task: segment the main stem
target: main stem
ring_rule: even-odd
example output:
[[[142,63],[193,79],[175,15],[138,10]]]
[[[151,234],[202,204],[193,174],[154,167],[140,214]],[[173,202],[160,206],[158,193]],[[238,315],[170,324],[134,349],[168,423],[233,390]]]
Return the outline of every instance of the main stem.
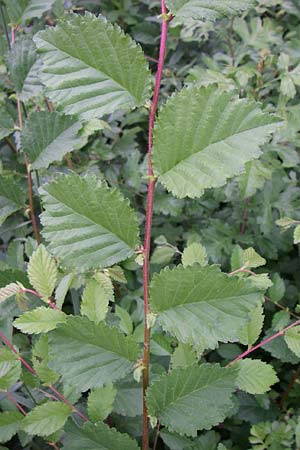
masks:
[[[151,234],[153,211],[154,190],[155,186],[155,179],[153,171],[151,157],[153,142],[153,131],[156,115],[165,56],[166,48],[168,25],[167,11],[164,0],[161,0],[162,25],[161,32],[159,58],[152,104],[149,116],[148,147],[148,190],[146,212],[146,219],[144,245],[143,279],[144,297],[144,343],[143,366],[143,429],[142,450],[149,450],[149,428],[148,413],[146,401],[146,392],[149,382],[150,339],[150,329],[148,328],[147,317],[150,312],[149,303],[149,263],[151,239]]]

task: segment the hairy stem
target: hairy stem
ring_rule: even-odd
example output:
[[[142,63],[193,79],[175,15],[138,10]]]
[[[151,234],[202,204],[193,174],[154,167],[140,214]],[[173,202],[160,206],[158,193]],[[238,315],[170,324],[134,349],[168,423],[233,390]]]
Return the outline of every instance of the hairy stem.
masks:
[[[143,429],[142,450],[149,450],[149,430],[148,413],[146,401],[146,392],[149,382],[150,341],[150,330],[147,323],[147,317],[150,312],[149,303],[149,263],[151,239],[151,233],[153,210],[153,206],[155,182],[152,165],[151,157],[153,142],[153,131],[156,115],[161,82],[165,57],[168,26],[168,19],[166,19],[167,10],[165,5],[165,1],[161,0],[161,10],[163,21],[161,31],[159,58],[152,104],[149,116],[148,145],[148,190],[146,212],[146,219],[144,245],[143,279],[144,297],[144,330],[143,379]]]

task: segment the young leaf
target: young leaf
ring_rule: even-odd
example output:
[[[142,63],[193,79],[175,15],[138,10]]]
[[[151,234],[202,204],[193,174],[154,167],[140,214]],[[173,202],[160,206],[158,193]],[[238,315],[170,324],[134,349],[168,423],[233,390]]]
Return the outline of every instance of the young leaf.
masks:
[[[57,279],[57,268],[55,260],[51,256],[47,251],[45,247],[41,244],[38,248],[32,255],[29,262],[28,267],[28,276],[31,284],[43,297],[46,300],[51,296],[55,287]]]
[[[177,348],[175,350],[171,357],[170,366],[171,364],[172,369],[175,369],[179,367],[186,367],[191,365],[197,362],[198,359],[196,351],[192,348],[190,344],[185,344],[179,343]]]
[[[46,384],[51,384],[55,383],[58,379],[59,375],[50,369],[48,365],[49,361],[49,353],[48,336],[43,334],[36,342],[33,348],[32,353],[32,360],[33,366],[38,375],[39,379]]]
[[[196,263],[200,264],[202,266],[206,266],[208,263],[207,254],[205,248],[200,243],[194,242],[186,248],[184,249],[182,257],[182,263],[184,267],[190,266]]]
[[[17,360],[17,356],[10,350],[6,348],[2,347],[0,350],[0,390],[6,391],[10,388],[20,379],[21,373],[21,364],[19,360]]]
[[[284,296],[285,292],[285,285],[284,281],[277,272],[272,276],[272,280],[273,284],[269,289],[268,294],[271,300],[276,303],[280,301]]]
[[[295,326],[286,332],[284,338],[287,345],[291,351],[299,357],[300,357],[300,326]]]
[[[148,66],[140,47],[128,36],[124,34],[118,26],[109,24],[102,16],[97,17],[87,12],[85,16],[73,14],[53,28],[42,31],[34,38],[44,63],[42,81],[47,86],[50,99],[57,104],[68,114],[79,114],[85,118],[100,117],[118,110],[127,110],[144,104],[148,97],[150,80]]]
[[[72,384],[76,386],[78,390],[85,391],[91,388],[101,387],[106,384],[122,378],[125,376],[133,369],[134,363],[140,356],[140,351],[138,346],[132,337],[127,337],[122,334],[115,328],[111,328],[101,322],[97,325],[86,318],[80,317],[69,317],[67,323],[60,326],[49,335],[50,357],[51,358],[50,367],[62,375],[64,381],[72,380]]]
[[[117,391],[115,387],[111,384],[107,384],[109,385],[91,391],[91,393],[89,394],[87,406],[89,416],[93,422],[96,422],[105,420],[112,410]]]
[[[8,442],[19,430],[24,416],[19,412],[18,411],[14,412],[8,411],[10,412],[2,412],[0,415],[0,442],[3,443]]]
[[[69,420],[65,429],[64,445],[62,450],[136,450],[140,450],[136,442],[126,434],[118,433],[115,428],[110,428],[106,425],[102,423],[97,423],[96,425],[89,423],[85,423],[82,427],[78,427],[73,421]]]
[[[49,401],[41,405],[36,406],[23,420],[22,425],[22,430],[31,435],[35,435],[43,437],[48,436],[62,428],[67,420],[72,411],[71,407],[61,402],[57,402]]]
[[[43,306],[30,311],[26,312],[14,321],[13,325],[24,333],[32,334],[36,334],[45,333],[56,328],[58,324],[67,322],[66,321],[67,316],[61,311],[52,309]]]
[[[81,307],[81,314],[87,316],[89,319],[97,324],[104,320],[107,314],[110,297],[104,285],[99,281],[101,280],[92,279],[88,281],[88,282],[83,292]]]
[[[243,267],[246,268],[256,268],[262,266],[266,264],[266,260],[259,255],[251,246],[243,251]]]
[[[177,197],[201,197],[205,189],[224,185],[227,179],[244,171],[246,162],[258,158],[261,153],[260,146],[266,142],[270,135],[276,128],[279,119],[261,111],[256,103],[245,100],[236,99],[232,94],[214,87],[199,87],[186,88],[170,98],[159,114],[154,131],[154,143],[152,160],[155,173],[163,185]]]
[[[251,394],[262,394],[266,392],[270,389],[272,385],[278,382],[278,378],[275,371],[272,366],[262,361],[249,359],[248,358],[237,362],[235,364],[239,369],[239,373],[237,379],[237,387],[242,390]]]
[[[15,283],[11,283],[6,286],[2,288],[0,288],[0,303],[4,301],[8,298],[15,295],[22,290],[22,288],[19,284]]]
[[[67,176],[62,175],[55,181],[44,186],[41,193],[46,211],[42,214],[41,219],[44,226],[43,235],[50,243],[49,248],[56,256],[61,257],[66,265],[82,271],[94,268],[110,266],[131,256],[139,243],[138,221],[135,213],[131,208],[128,203],[117,190],[111,189],[103,185],[94,177],[83,178],[73,173]]]
[[[254,0],[167,0],[166,3],[168,8],[180,23],[185,23],[188,19],[213,21],[220,18],[237,15],[249,9],[254,6],[255,2]]]
[[[245,345],[249,347],[255,343],[260,335],[263,326],[264,320],[263,308],[261,304],[260,304],[249,313],[250,321],[245,327],[241,329],[240,334],[240,342]]]
[[[206,348],[215,348],[218,341],[225,342],[239,341],[239,333],[249,320],[249,313],[262,302],[263,298],[262,292],[254,286],[247,280],[229,276],[221,272],[217,266],[209,266],[201,267],[196,265],[185,268],[178,266],[172,270],[166,269],[154,276],[150,286],[150,300],[152,312],[158,314],[158,321],[164,329],[176,337],[180,342],[192,344],[196,348],[204,350]]]
[[[294,231],[294,244],[296,244],[300,243],[300,225],[297,225]]]
[[[0,176],[0,225],[12,214],[20,209],[25,206],[25,193],[21,190],[19,185],[16,181],[13,176]]]
[[[21,147],[26,154],[31,164],[31,169],[36,169],[47,168],[53,161],[61,161],[65,154],[79,148],[86,143],[86,137],[81,137],[78,132],[82,127],[82,125],[75,116],[68,116],[55,112],[40,111],[32,113],[27,121],[21,134]]]
[[[218,364],[214,365],[210,364],[203,364],[199,366],[195,365],[187,367],[183,369],[175,369],[171,373],[162,375],[147,389],[147,403],[150,416],[155,417],[159,420],[162,425],[166,426],[169,430],[190,436],[196,436],[198,430],[205,429],[209,429],[213,426],[223,421],[233,406],[231,398],[235,388],[235,384],[238,372],[236,369],[229,368],[221,368]],[[202,411],[202,414],[195,414],[195,410]]]

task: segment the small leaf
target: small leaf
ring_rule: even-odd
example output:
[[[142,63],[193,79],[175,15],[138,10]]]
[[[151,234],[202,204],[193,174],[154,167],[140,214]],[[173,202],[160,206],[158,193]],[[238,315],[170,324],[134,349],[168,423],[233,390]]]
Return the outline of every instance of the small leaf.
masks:
[[[7,442],[19,431],[22,421],[24,417],[19,411],[13,412],[8,411],[10,412],[2,412],[0,415],[0,442],[3,443]]]
[[[270,390],[271,386],[279,381],[275,371],[272,366],[262,361],[249,359],[248,358],[239,361],[233,365],[239,367],[239,373],[237,379],[237,384],[238,388],[242,390],[251,394],[262,394]]]
[[[24,333],[32,334],[36,334],[45,333],[56,328],[58,324],[65,323],[67,317],[62,311],[51,309],[43,306],[30,311],[23,314],[13,322],[13,325]]]
[[[300,357],[300,326],[295,326],[286,332],[284,338],[286,343],[291,351],[299,357]]]
[[[36,406],[23,420],[22,425],[22,430],[31,435],[35,435],[43,437],[48,436],[54,433],[62,428],[67,420],[72,411],[71,407],[61,402],[55,402],[49,401],[41,405]]]
[[[28,276],[31,284],[43,297],[46,300],[51,296],[54,290],[56,284],[57,278],[57,267],[54,258],[51,257],[42,243],[38,248],[32,255],[29,262],[28,267]]]
[[[8,112],[5,107],[1,106],[0,107],[0,140],[8,136],[13,133],[14,127],[14,123],[13,119]]]
[[[250,321],[240,332],[240,342],[245,345],[252,346],[256,342],[259,337],[262,330],[263,325],[264,321],[264,313],[263,315],[264,310],[261,304],[254,309],[249,313]]]
[[[56,304],[58,308],[62,308],[66,295],[72,284],[74,278],[74,274],[70,273],[63,277],[58,284],[58,285],[55,292],[55,296]]]
[[[9,390],[21,377],[21,361],[17,360],[17,356],[10,350],[6,348],[2,347],[0,350],[0,390],[5,391]]]
[[[29,20],[33,18],[38,18],[42,17],[43,13],[49,11],[56,0],[29,0],[28,4],[23,14],[22,19],[23,22],[27,22]]]
[[[191,365],[197,362],[198,360],[197,354],[195,350],[188,344],[179,343],[177,348],[175,350],[171,357],[170,366],[171,364],[172,369],[175,369],[179,367],[186,367]]]
[[[235,388],[235,384],[238,373],[236,369],[228,368],[222,368],[217,364],[203,364],[199,366],[195,365],[181,369],[176,369],[168,374],[164,374],[151,384],[147,391],[147,401],[149,414],[154,417],[157,417],[161,424],[165,426],[171,431],[173,431],[190,436],[196,436],[198,430],[205,429],[209,429],[213,426],[223,421],[233,406],[231,398]],[[195,414],[195,410],[202,411],[206,414]]]
[[[250,247],[243,251],[243,267],[246,268],[256,268],[262,266],[266,264],[266,260],[259,255],[252,247]]]
[[[86,316],[97,324],[104,320],[108,311],[108,307],[110,298],[107,291],[104,285],[99,281],[101,280],[92,279],[88,281],[88,282],[83,292],[81,307],[81,314]]]
[[[287,229],[296,223],[298,222],[288,217],[283,217],[283,218],[276,220],[276,224],[281,227],[282,227],[286,230]]]
[[[208,260],[206,250],[200,243],[194,242],[186,248],[184,249],[182,257],[182,263],[184,267],[190,266],[196,263],[200,264],[201,266],[205,266],[208,264]]]
[[[55,383],[58,379],[59,375],[50,369],[48,365],[49,361],[49,353],[48,336],[43,334],[36,342],[33,348],[32,353],[32,360],[33,366],[38,375],[39,379],[46,384],[51,384]]]
[[[15,295],[21,291],[22,289],[22,285],[15,283],[11,283],[6,286],[1,288],[0,289],[0,303],[7,299],[8,298]]]
[[[120,321],[119,326],[122,331],[126,334],[128,335],[132,334],[133,329],[133,325],[132,320],[130,315],[125,309],[120,307],[121,306],[116,305],[115,312],[116,316],[119,317]]]
[[[294,231],[294,244],[296,244],[300,243],[300,225],[297,225]]]
[[[90,417],[92,421],[96,422],[105,420],[110,413],[112,412],[113,406],[117,391],[115,387],[111,384],[107,384],[109,385],[91,391],[88,398],[88,403],[87,405],[89,417]]]
[[[271,300],[276,303],[280,301],[284,297],[285,291],[285,285],[284,281],[277,272],[272,276],[272,280],[273,284],[269,289],[268,294]]]
[[[20,186],[15,177],[11,176],[0,176],[0,225],[2,225],[7,218],[12,214],[25,206],[25,196],[24,192],[20,188]]]
[[[176,251],[174,248],[166,246],[161,246],[163,247],[157,247],[154,251],[151,257],[151,262],[152,264],[156,264],[165,265],[169,263],[175,255]]]
[[[117,432],[115,428],[110,428],[106,425],[100,422],[95,425],[90,423],[85,423],[83,427],[79,427],[73,422],[69,420],[65,429],[64,445],[62,450],[140,450],[135,440],[129,437],[128,435]]]

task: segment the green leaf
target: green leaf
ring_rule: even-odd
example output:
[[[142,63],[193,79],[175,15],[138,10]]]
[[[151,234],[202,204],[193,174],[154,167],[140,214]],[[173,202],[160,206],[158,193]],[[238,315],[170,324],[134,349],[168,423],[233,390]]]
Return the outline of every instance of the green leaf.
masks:
[[[296,244],[300,243],[300,225],[297,225],[294,231],[294,236],[293,234],[294,240],[294,244]]]
[[[282,362],[295,364],[299,364],[299,357],[296,356],[295,353],[290,350],[285,340],[284,336],[280,336],[261,347],[270,353],[273,357],[278,359]],[[265,338],[267,338],[271,336],[275,333],[275,329],[271,329],[266,333]]]
[[[196,263],[200,264],[201,266],[205,266],[208,264],[208,260],[206,250],[200,243],[194,242],[186,248],[184,249],[182,257],[182,263],[184,267],[190,266]]]
[[[22,38],[19,38],[12,47],[8,59],[8,69],[10,78],[14,85],[15,89],[18,94],[22,94],[26,79],[30,72],[30,71],[37,59],[36,48],[32,40],[32,37],[26,36],[22,36]]]
[[[166,246],[161,246],[163,247],[157,247],[154,251],[151,257],[151,263],[154,264],[160,264],[164,265],[169,263],[175,255],[176,251],[174,248]]]
[[[4,443],[8,441],[19,431],[21,423],[24,417],[20,412],[16,411],[17,412],[4,412],[0,414],[0,443]]]
[[[287,345],[289,349],[299,357],[300,357],[300,326],[295,326],[286,332],[284,338]]]
[[[105,384],[113,382],[126,376],[133,368],[134,364],[139,357],[140,353],[139,347],[131,336],[127,337],[122,334],[115,328],[111,328],[101,322],[97,325],[86,318],[80,317],[69,317],[67,323],[60,326],[49,335],[50,353],[51,362],[49,364],[51,368],[61,374],[65,383],[72,378],[72,383],[78,390],[85,391],[91,388],[101,387]]]
[[[262,189],[264,186],[266,180],[272,178],[272,174],[273,172],[271,168],[265,167],[263,163],[259,160],[254,160],[246,163],[245,168],[245,173],[241,176],[239,180],[240,186],[240,192],[243,198],[246,199],[252,196],[256,193],[258,189]]]
[[[115,315],[120,319],[119,326],[121,330],[122,331],[126,334],[128,335],[132,334],[133,329],[133,325],[131,317],[129,313],[123,308],[117,305],[116,304],[115,311]]]
[[[26,154],[31,164],[31,169],[37,169],[46,168],[55,161],[61,161],[65,154],[79,148],[86,143],[86,136],[80,136],[79,131],[82,127],[82,125],[75,116],[68,116],[55,112],[39,111],[32,113],[27,121],[21,134],[21,145],[23,150]]]
[[[32,353],[32,360],[33,366],[38,375],[39,379],[46,384],[51,384],[55,383],[58,379],[59,375],[50,369],[48,364],[49,362],[49,353],[48,336],[43,334],[36,342],[33,348]]]
[[[240,331],[249,321],[249,313],[261,303],[263,299],[262,292],[255,287],[247,280],[229,276],[221,272],[217,266],[211,266],[201,267],[196,265],[185,268],[178,266],[171,270],[167,268],[154,276],[150,286],[150,300],[152,312],[157,313],[159,322],[165,330],[175,336],[180,342],[189,343],[198,349],[215,348],[218,342],[233,342],[239,340]]]
[[[272,280],[273,284],[269,289],[268,294],[271,300],[276,303],[280,301],[284,296],[285,292],[285,285],[284,281],[277,272],[272,276]]]
[[[77,426],[70,420],[65,428],[65,434],[63,450],[136,450],[140,450],[136,442],[126,434],[122,434],[102,423],[97,423],[96,425],[89,423],[85,423],[81,428]]]
[[[272,366],[262,361],[249,359],[248,358],[239,361],[233,365],[239,367],[239,373],[237,379],[237,387],[242,390],[248,393],[253,394],[262,394],[270,390],[271,386],[279,381],[275,371]]]
[[[112,384],[108,384],[108,385],[98,389],[94,390],[89,394],[87,406],[88,410],[88,414],[92,421],[96,422],[105,420],[110,413],[112,412],[113,406],[117,391],[116,389]]]
[[[13,325],[24,333],[32,334],[36,334],[45,333],[56,328],[58,324],[65,323],[67,317],[61,310],[51,309],[43,306],[30,311],[25,313],[14,321]]]
[[[87,12],[85,16],[77,15],[70,15],[65,21],[60,21],[56,27],[41,32],[34,38],[44,63],[42,78],[43,83],[47,86],[50,99],[57,104],[68,114],[79,114],[85,118],[100,117],[118,110],[127,110],[144,104],[148,97],[150,80],[148,67],[141,48],[129,36],[124,34],[117,25],[113,26],[101,16],[97,17]]]
[[[170,98],[159,114],[154,131],[153,163],[154,171],[163,185],[177,197],[201,197],[205,189],[219,187],[225,184],[227,179],[243,172],[248,161],[258,158],[261,153],[260,146],[266,142],[272,132],[276,129],[279,119],[267,113],[263,113],[255,102],[250,102],[244,99],[236,99],[231,92],[227,93],[214,86],[197,88],[199,87],[186,88]]]
[[[10,388],[20,379],[21,373],[21,361],[17,360],[17,356],[10,350],[7,348],[2,347],[0,350],[0,390],[6,391]]]
[[[179,22],[184,23],[191,18],[195,20],[202,20],[213,21],[225,17],[237,15],[249,9],[254,6],[255,2],[254,0],[167,0],[166,2],[167,6],[174,16],[175,15]]]
[[[82,178],[74,173],[67,176],[62,175],[55,181],[44,186],[41,193],[46,211],[42,214],[41,219],[44,226],[43,234],[46,240],[50,241],[49,249],[57,256],[62,258],[65,264],[83,271],[93,268],[110,266],[131,256],[139,243],[138,219],[128,203],[117,190],[108,188],[100,183],[95,177]]]
[[[124,380],[123,380],[115,385],[117,392],[113,407],[113,412],[123,416],[134,417],[142,415],[142,402],[143,396],[142,392],[141,385],[137,383],[133,380],[132,376],[128,377]]]
[[[19,185],[13,176],[0,176],[0,225],[2,225],[7,218],[12,214],[25,206],[25,193],[21,190]]]
[[[67,420],[72,411],[71,407],[61,402],[55,402],[49,401],[41,405],[37,406],[23,419],[22,426],[22,430],[26,432],[31,435],[44,436],[48,436],[54,433],[62,428]]]
[[[186,367],[191,365],[197,362],[198,360],[197,354],[196,352],[190,344],[187,344],[179,343],[177,348],[175,350],[171,357],[170,366],[171,364],[172,369],[175,369],[179,367]]]
[[[8,298],[15,295],[21,291],[22,289],[22,288],[19,284],[15,283],[11,283],[6,286],[2,288],[0,288],[0,302],[2,302],[6,300]]]
[[[256,268],[262,266],[266,264],[266,260],[259,255],[254,249],[253,247],[250,247],[243,251],[243,267],[246,268]]]
[[[263,312],[264,312],[263,306],[260,304],[249,313],[250,321],[245,327],[241,329],[240,334],[240,342],[245,345],[252,346],[256,342],[259,337],[262,330],[263,325],[264,321],[264,316]]]
[[[55,294],[56,305],[60,308],[61,308],[64,302],[66,296],[72,284],[74,277],[74,273],[71,273],[64,276],[59,283],[56,289]]]
[[[86,316],[97,324],[104,320],[108,311],[108,308],[110,297],[104,285],[98,280],[92,279],[88,281],[88,282],[83,292],[81,307],[81,314]]]
[[[4,106],[0,106],[0,140],[8,136],[13,132],[14,126],[14,122],[12,118]]]
[[[33,18],[38,18],[42,17],[43,13],[49,11],[56,0],[30,0],[23,14],[22,19],[23,22],[27,22],[29,20]]]
[[[57,280],[57,268],[56,263],[54,259],[48,252],[42,243],[32,255],[29,262],[28,267],[28,276],[31,284],[38,293],[42,295],[43,299],[46,300],[51,296],[54,290]]]
[[[171,373],[162,375],[147,389],[147,399],[148,409],[150,416],[155,417],[159,420],[162,425],[166,426],[169,430],[190,436],[196,436],[198,430],[205,429],[209,429],[213,426],[223,421],[231,409],[233,405],[231,398],[235,388],[235,384],[238,372],[234,369],[230,368],[221,368],[218,364],[214,365],[210,364],[203,364],[200,366],[195,365],[181,369],[175,369]],[[202,411],[204,414],[195,414],[195,411]]]

